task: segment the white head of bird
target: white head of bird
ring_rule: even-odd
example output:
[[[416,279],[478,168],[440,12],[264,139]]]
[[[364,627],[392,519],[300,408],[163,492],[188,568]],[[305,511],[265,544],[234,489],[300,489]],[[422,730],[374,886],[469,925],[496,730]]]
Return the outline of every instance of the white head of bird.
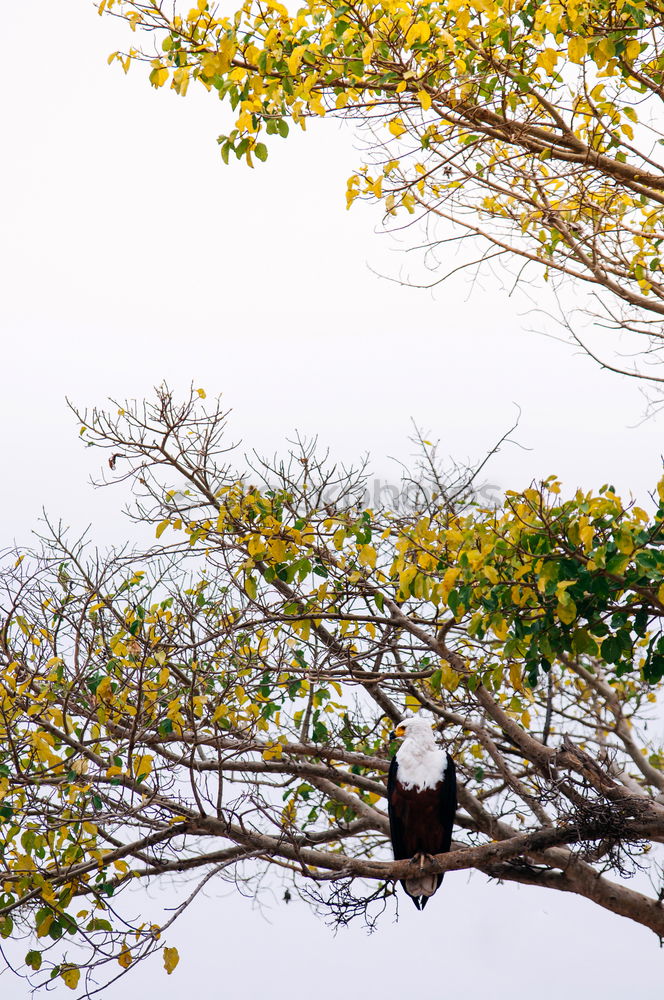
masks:
[[[406,788],[415,787],[421,789],[436,787],[443,777],[448,761],[446,752],[436,744],[432,727],[432,720],[421,714],[404,719],[396,728],[394,734],[396,739],[404,739],[396,754],[398,766],[398,780]]]

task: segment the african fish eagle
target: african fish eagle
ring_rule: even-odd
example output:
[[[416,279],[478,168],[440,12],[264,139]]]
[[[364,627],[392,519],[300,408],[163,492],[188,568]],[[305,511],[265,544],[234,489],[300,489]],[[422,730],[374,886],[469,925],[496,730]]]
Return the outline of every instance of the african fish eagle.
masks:
[[[406,718],[390,736],[404,739],[391,763],[388,776],[388,808],[391,838],[395,860],[411,859],[422,864],[427,856],[449,851],[457,805],[455,765],[451,757],[435,743],[431,722],[420,715]],[[437,891],[443,879],[443,874],[414,874],[401,882],[405,891],[412,899],[418,910],[424,909],[429,897]]]

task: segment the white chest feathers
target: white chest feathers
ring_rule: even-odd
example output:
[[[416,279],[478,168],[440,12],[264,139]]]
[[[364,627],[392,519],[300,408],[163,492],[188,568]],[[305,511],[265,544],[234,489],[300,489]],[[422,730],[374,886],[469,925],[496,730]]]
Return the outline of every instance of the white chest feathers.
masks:
[[[438,747],[432,739],[426,740],[421,740],[409,735],[404,741],[396,754],[397,764],[397,780],[404,788],[429,789],[438,786],[441,782],[448,764],[448,757],[446,752]]]

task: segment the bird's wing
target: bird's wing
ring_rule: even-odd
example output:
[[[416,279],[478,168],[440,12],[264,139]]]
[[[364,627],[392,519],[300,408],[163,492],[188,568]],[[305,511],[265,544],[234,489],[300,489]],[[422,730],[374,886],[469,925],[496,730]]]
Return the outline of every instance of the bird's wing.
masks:
[[[440,792],[440,815],[442,822],[444,834],[441,852],[447,852],[450,848],[457,805],[456,770],[454,762],[449,755]]]
[[[394,856],[396,860],[404,859],[410,856],[404,846],[405,840],[403,823],[402,818],[397,807],[395,798],[398,766],[396,757],[393,757],[388,774],[387,792],[388,802],[388,813],[390,824],[390,833]]]

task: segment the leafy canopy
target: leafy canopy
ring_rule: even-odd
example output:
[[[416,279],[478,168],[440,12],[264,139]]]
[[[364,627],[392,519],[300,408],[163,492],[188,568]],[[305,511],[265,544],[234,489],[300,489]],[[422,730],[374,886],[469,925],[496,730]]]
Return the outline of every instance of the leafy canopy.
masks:
[[[129,969],[157,948],[170,974],[179,956],[164,934],[196,894],[187,883],[182,903],[166,921],[130,919],[123,892],[132,884],[178,873],[200,881],[240,879],[258,893],[265,865],[341,922],[394,904],[393,883],[407,863],[388,862],[385,790],[390,730],[406,709],[431,711],[457,764],[460,780],[459,838],[439,865],[577,893],[664,935],[661,904],[605,876],[646,862],[650,843],[664,838],[664,750],[641,729],[664,675],[663,483],[654,513],[621,502],[609,486],[565,499],[556,480],[508,494],[497,509],[478,505],[469,472],[452,490],[427,442],[403,509],[368,507],[364,494],[366,475],[320,462],[308,444],[284,459],[237,469],[224,438],[224,412],[199,390],[179,404],[162,388],[155,401],[80,414],[83,441],[107,450],[109,478],[130,482],[135,493],[134,516],[151,531],[147,547],[98,554],[49,522],[41,550],[5,553],[0,580],[0,936],[26,940],[22,972],[40,986],[59,976],[72,990]]]
[[[445,2],[312,0],[295,11],[274,0],[249,0],[231,12],[201,0],[194,7],[128,0],[101,0],[98,9],[125,17],[134,31],[158,44],[151,54],[147,46],[113,54],[127,70],[132,60],[148,60],[153,87],[169,85],[184,96],[192,80],[217,93],[235,112],[235,126],[218,140],[225,163],[232,153],[250,165],[267,158],[270,136],[287,137],[291,121],[305,128],[306,118],[338,114],[361,121],[370,131],[368,162],[348,180],[347,204],[362,196],[382,201],[388,217],[405,211],[443,222],[442,242],[455,230],[484,239],[486,259],[519,256],[550,274],[568,275],[610,294],[607,310],[615,322],[650,337],[660,337],[657,320],[664,312],[661,259],[664,203],[664,177],[659,154],[664,55],[660,5],[643,0],[587,0],[566,4],[553,0],[451,0]]]

